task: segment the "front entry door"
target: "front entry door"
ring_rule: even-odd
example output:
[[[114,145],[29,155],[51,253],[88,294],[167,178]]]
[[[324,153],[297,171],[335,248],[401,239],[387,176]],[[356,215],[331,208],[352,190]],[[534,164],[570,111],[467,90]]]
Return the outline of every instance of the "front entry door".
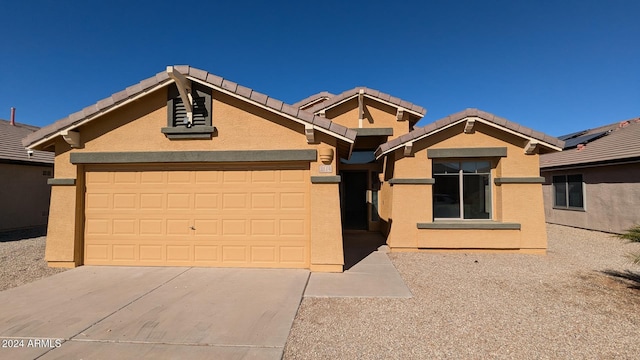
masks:
[[[364,230],[368,229],[367,206],[366,198],[367,182],[367,172],[358,171],[358,172],[342,172],[343,191],[342,195],[343,207],[343,225],[344,229],[357,230]]]

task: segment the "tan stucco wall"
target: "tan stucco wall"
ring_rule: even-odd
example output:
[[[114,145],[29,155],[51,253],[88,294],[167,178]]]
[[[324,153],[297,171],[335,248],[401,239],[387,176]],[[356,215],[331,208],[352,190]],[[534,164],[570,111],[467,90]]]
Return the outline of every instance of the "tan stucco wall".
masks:
[[[366,98],[364,100],[364,118],[361,126],[359,126],[359,113],[358,99],[355,98],[330,109],[326,111],[325,116],[335,122],[349,128],[393,128],[393,135],[389,138],[393,138],[409,132],[409,114],[405,112],[403,117],[404,121],[397,121],[396,115],[397,109],[391,106]]]
[[[77,183],[81,185],[82,170],[69,162],[71,152],[189,151],[240,150],[316,149],[337,148],[337,139],[316,130],[316,144],[308,144],[304,132],[304,126],[293,121],[230,96],[214,91],[212,97],[212,124],[218,131],[211,140],[168,140],[160,129],[167,126],[166,88],[150,94],[143,98],[105,115],[78,129],[83,145],[81,149],[72,149],[59,138],[56,144],[56,178],[80,178]],[[83,193],[76,194],[76,186],[56,186],[52,195],[52,213],[50,219],[46,258],[50,264],[78,264],[81,258],[83,213],[82,208]],[[312,268],[316,259],[321,266],[319,270],[341,271],[343,262],[338,189],[338,184],[315,185],[311,183],[312,213],[318,215],[318,220],[311,218]],[[319,167],[322,163],[318,160],[310,163],[310,176],[336,176],[337,149],[332,164],[333,173],[319,173]],[[329,225],[321,223],[328,219],[334,222]]]
[[[0,207],[0,231],[19,229],[46,225],[49,206],[50,192],[50,187],[47,183],[47,179],[52,177],[53,166],[28,165],[9,163],[0,163],[0,197],[2,205]]]
[[[427,149],[475,148],[484,147],[507,147],[507,157],[498,158],[473,158],[477,160],[491,160],[493,168],[491,172],[492,220],[498,222],[521,223],[521,230],[501,230],[417,229],[417,223],[433,223],[432,204],[432,185],[418,184],[396,184],[391,187],[393,193],[390,218],[391,228],[388,243],[391,248],[510,249],[517,249],[524,252],[543,252],[547,245],[541,184],[508,184],[496,185],[493,180],[498,177],[539,177],[538,154],[526,155],[523,148],[525,141],[515,136],[482,124],[476,124],[474,133],[468,134],[463,133],[464,123],[433,135],[414,144],[414,157],[404,157],[402,149],[396,150],[393,155],[397,158],[392,173],[385,174],[386,178],[407,179],[415,178],[419,179],[432,178],[432,159],[427,158]]]
[[[311,184],[311,190],[311,265],[310,269],[313,271],[321,271],[342,272],[344,261],[342,238],[342,224],[341,220],[339,188],[338,184]],[[339,238],[341,241],[334,241]]]
[[[542,173],[546,180],[543,186],[544,196],[545,215],[548,222],[582,228],[608,232],[620,233],[631,227],[640,223],[640,214],[637,210],[640,206],[640,162],[621,165],[613,165],[575,169],[571,170],[543,171]],[[567,175],[583,174],[583,186],[585,207],[584,211],[577,210],[557,209],[553,207],[554,200],[553,196],[552,175]]]

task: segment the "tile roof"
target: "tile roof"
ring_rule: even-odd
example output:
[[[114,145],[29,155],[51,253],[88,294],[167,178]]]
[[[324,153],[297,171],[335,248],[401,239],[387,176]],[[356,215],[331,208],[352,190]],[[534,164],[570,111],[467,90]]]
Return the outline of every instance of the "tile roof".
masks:
[[[422,116],[426,113],[426,109],[422,107],[409,102],[379,91],[365,87],[357,87],[346,91],[338,95],[333,96],[329,99],[306,110],[314,113],[320,110],[328,108],[342,101],[358,94],[360,90],[363,90],[365,94],[370,96],[406,109],[418,113]]]
[[[203,70],[184,65],[176,65],[175,69],[184,75],[210,85],[215,88],[231,92],[247,100],[270,108],[276,111],[296,118],[305,123],[312,124],[326,131],[343,136],[351,141],[355,140],[356,132],[312,113],[297,108],[246,87]],[[129,87],[79,111],[55,122],[27,136],[23,141],[23,146],[28,147],[63,130],[110,109],[159,85],[167,85],[173,82],[169,77],[166,70]]]
[[[576,133],[571,135],[578,135],[582,136],[607,132],[604,136],[592,140],[572,148],[567,148],[561,152],[545,154],[540,157],[540,166],[542,169],[607,162],[624,161],[635,159],[640,161],[640,117],[614,123]]]
[[[325,98],[325,99],[329,99],[335,96],[335,95],[330,93],[326,91],[323,91],[305,98],[291,105],[297,108],[301,108],[306,106],[305,105],[309,104],[315,101]]]
[[[525,137],[532,138],[553,146],[561,148],[564,146],[564,142],[556,138],[523,126],[492,114],[478,109],[470,108],[435,121],[423,127],[418,128],[406,134],[380,145],[375,153],[377,158],[391,150],[399,146],[429,134],[448,125],[452,124],[468,117],[476,117],[513,131],[520,134]]]
[[[28,163],[42,163],[53,164],[54,160],[54,156],[52,153],[43,151],[34,151],[31,157],[28,156],[27,151],[21,143],[23,138],[39,129],[38,127],[28,125],[19,123],[16,123],[15,126],[10,124],[10,121],[4,120],[0,120],[0,162],[4,160],[12,161],[16,161]]]

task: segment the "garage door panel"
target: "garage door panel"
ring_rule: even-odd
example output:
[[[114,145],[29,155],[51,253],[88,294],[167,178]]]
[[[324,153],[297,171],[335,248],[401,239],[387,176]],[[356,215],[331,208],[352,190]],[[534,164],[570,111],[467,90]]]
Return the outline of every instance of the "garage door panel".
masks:
[[[292,169],[241,169],[233,168],[218,170],[171,170],[129,171],[125,169],[90,169],[86,174],[85,264],[206,266],[281,267],[308,267],[309,259],[308,186],[308,170]]]
[[[168,193],[167,196],[167,211],[178,210],[190,210],[193,206],[191,203],[191,193]]]
[[[192,172],[184,171],[172,171],[167,173],[167,184],[172,185],[179,185],[190,184],[192,180]]]
[[[221,250],[219,245],[199,245],[195,244],[194,247],[194,262],[199,263],[218,263],[220,258],[220,254]]]
[[[211,210],[220,209],[219,199],[220,197],[218,193],[197,193],[194,195],[195,201],[195,205],[194,203],[195,210]]]
[[[244,245],[222,245],[222,259],[224,263],[237,263],[244,264],[248,262],[247,259],[248,246]]]

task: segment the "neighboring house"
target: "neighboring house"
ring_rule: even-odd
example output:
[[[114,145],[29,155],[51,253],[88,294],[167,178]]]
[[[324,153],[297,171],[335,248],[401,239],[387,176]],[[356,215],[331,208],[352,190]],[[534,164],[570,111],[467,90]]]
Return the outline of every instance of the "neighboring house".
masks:
[[[566,142],[562,152],[546,154],[540,158],[540,170],[545,179],[544,187],[545,211],[547,222],[607,232],[620,233],[640,222],[640,141],[640,117],[607,125],[597,128],[578,132],[560,137]]]
[[[426,109],[372,89],[358,87],[338,95],[319,93],[292,106],[207,72],[186,66],[175,66],[26,137],[22,143],[29,148],[56,152],[56,166],[48,234],[46,258],[51,266],[104,265],[143,265],[306,268],[316,271],[343,271],[343,231],[379,231],[386,235],[393,250],[420,249],[484,249],[545,253],[546,243],[538,154],[560,150],[563,142],[478,110],[468,110],[425,127],[412,130]]]
[[[6,231],[45,226],[47,222],[49,208],[50,190],[47,180],[52,177],[54,156],[50,152],[36,151],[28,152],[21,143],[21,139],[37,130],[38,127],[18,123],[14,121],[0,120],[0,231]]]

